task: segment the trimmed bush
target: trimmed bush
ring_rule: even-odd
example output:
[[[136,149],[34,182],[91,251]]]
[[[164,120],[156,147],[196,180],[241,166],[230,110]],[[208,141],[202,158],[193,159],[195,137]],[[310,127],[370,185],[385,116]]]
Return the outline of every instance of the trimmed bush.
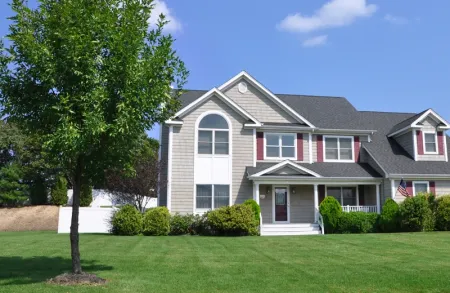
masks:
[[[406,198],[399,206],[399,212],[401,220],[401,227],[402,231],[410,232],[429,231],[434,230],[434,222],[433,214],[428,201],[426,197],[422,195],[418,195],[418,196]]]
[[[258,226],[260,222],[260,214],[261,212],[259,204],[254,200],[252,199],[248,199],[250,200],[246,200],[243,204],[245,205],[249,205],[251,207],[254,214],[255,219],[257,223]]]
[[[194,220],[194,216],[193,214],[181,215],[177,213],[177,214],[174,215],[170,217],[170,230],[169,235],[183,235],[190,234],[191,232],[191,227],[193,226]]]
[[[372,233],[376,232],[376,228],[377,224],[378,214],[374,213],[356,212],[342,212],[338,222],[337,233],[341,233],[345,234],[350,233]]]
[[[111,230],[112,234],[117,235],[131,236],[140,234],[142,227],[142,215],[134,206],[130,205],[126,205],[116,212],[115,212],[111,220]]]
[[[241,205],[236,205],[224,207],[208,212],[206,216],[207,218],[207,225],[211,230],[212,234],[222,236],[235,236],[258,235],[257,226],[254,217],[254,213],[252,209],[249,205]]]
[[[80,195],[80,206],[83,207],[89,207],[93,200],[92,193],[92,186],[88,185],[83,185],[81,186]]]
[[[342,208],[340,204],[334,197],[330,196],[326,196],[325,198],[320,205],[319,209],[324,221],[325,231],[327,233],[336,233],[338,225],[339,219],[342,213]]]
[[[68,201],[67,190],[67,181],[64,176],[59,176],[57,179],[55,184],[51,190],[51,203],[54,205],[66,205]]]
[[[399,209],[399,205],[392,199],[388,199],[384,204],[379,219],[378,223],[379,225],[379,230],[382,232],[390,233],[394,232],[398,232],[400,228]]]
[[[193,219],[193,223],[189,229],[190,234],[193,235],[199,235],[208,236],[213,234],[210,227],[208,223],[208,213],[205,214],[200,216],[201,215],[194,215]]]
[[[170,231],[170,213],[166,207],[157,207],[147,210],[145,213],[143,219],[142,233],[147,236],[167,236]]]
[[[436,226],[437,230],[442,231],[450,231],[450,195],[440,197],[436,200],[437,204],[436,211]]]

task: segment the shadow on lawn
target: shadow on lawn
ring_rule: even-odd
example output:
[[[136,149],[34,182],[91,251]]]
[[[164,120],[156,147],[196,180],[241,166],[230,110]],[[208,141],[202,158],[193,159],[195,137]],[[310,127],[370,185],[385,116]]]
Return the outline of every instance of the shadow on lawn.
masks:
[[[58,257],[47,257],[43,256],[37,257],[25,258],[17,256],[6,257],[0,256],[0,287],[6,285],[19,285],[43,282],[47,281],[49,279],[65,272],[70,272],[71,268],[71,260],[66,258]],[[85,272],[94,273],[101,271],[112,270],[113,266],[107,266],[98,264],[94,261],[82,261],[82,267]]]

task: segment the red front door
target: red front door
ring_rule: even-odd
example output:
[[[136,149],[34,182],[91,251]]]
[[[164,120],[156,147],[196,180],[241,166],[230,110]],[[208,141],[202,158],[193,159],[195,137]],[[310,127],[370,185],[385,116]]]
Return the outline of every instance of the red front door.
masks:
[[[283,187],[276,187],[275,190],[275,221],[278,222],[287,222],[288,220],[288,202],[287,188]]]

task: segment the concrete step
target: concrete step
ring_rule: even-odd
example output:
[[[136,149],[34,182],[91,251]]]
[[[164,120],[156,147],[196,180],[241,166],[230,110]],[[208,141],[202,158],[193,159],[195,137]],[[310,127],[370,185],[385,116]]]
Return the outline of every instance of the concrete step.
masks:
[[[309,235],[320,235],[321,233],[321,231],[311,231],[293,232],[280,231],[276,232],[261,232],[261,236],[292,236]]]
[[[321,234],[321,227],[317,224],[263,224],[261,228],[261,236],[273,236],[294,235],[314,235]]]

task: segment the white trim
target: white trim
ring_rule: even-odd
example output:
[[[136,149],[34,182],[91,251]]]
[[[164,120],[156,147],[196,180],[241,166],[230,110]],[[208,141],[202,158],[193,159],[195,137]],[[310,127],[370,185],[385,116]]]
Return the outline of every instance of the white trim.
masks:
[[[161,162],[162,158],[162,132],[163,124],[159,124],[160,127],[159,132],[159,144],[158,157],[158,161]],[[159,208],[160,204],[160,200],[161,194],[160,194],[161,176],[161,172],[159,172],[158,175],[158,179],[157,198],[157,205]]]
[[[413,181],[412,184],[413,192],[413,196],[416,196],[416,192],[415,187],[416,184],[426,184],[427,186],[427,193],[431,192],[430,191],[430,185],[429,181]]]
[[[444,149],[445,159],[447,163],[448,161],[448,156],[447,141],[447,136],[445,132],[446,131],[442,131],[443,135],[444,145]]]
[[[313,147],[312,140],[313,136],[312,138],[312,133],[309,133],[309,163],[312,164],[313,162]]]
[[[221,91],[224,90],[235,82],[239,79],[243,77],[249,81],[255,86],[263,93],[270,98],[277,104],[281,107],[289,114],[297,120],[306,124],[312,128],[316,127],[306,119],[291,108],[272,93],[255,79],[246,72],[242,70],[241,72],[217,88]]]
[[[322,176],[306,168],[296,164],[288,160],[286,160],[266,169],[255,174],[249,177],[252,178],[259,177],[263,175],[280,169],[285,166],[290,166],[294,168],[295,169],[300,170],[320,179]]]
[[[280,133],[264,132],[264,160],[284,160],[288,159],[293,160],[297,160],[297,138],[296,133]],[[278,141],[279,139],[279,146],[278,144],[279,152],[279,157],[267,157],[266,155],[267,141],[266,136],[269,135],[275,135],[279,136]],[[292,136],[294,139],[294,147],[293,145],[294,151],[294,156],[292,157],[282,157],[282,147],[283,149],[282,140],[282,136]],[[285,146],[288,147],[293,147],[291,146]],[[271,147],[276,147],[274,146],[273,146]]]
[[[318,184],[314,184],[314,204],[315,212],[314,211],[315,218],[315,223],[319,222],[318,221],[319,202],[319,197]]]
[[[168,168],[167,187],[167,191],[166,206],[170,213],[171,209],[171,203],[172,195],[171,197],[172,185],[172,168],[173,138],[173,126],[169,126],[168,147]]]
[[[199,182],[194,185],[195,191],[197,186],[198,185],[202,185],[211,186],[211,209],[206,208],[198,209],[195,207],[194,214],[202,214],[211,210],[212,210],[216,209],[214,207],[215,201],[214,203],[215,197],[214,198],[215,191],[215,186],[228,186],[229,192],[229,204],[227,205],[231,206],[231,201],[232,195],[231,190],[231,186],[230,184],[226,184],[216,183],[218,184],[210,183],[203,183]],[[196,200],[195,198],[194,206],[197,206],[196,205]]]
[[[450,174],[390,174],[389,177],[397,179],[406,178],[407,176],[407,178],[434,179],[450,179]]]
[[[411,127],[420,127],[422,126],[417,124],[421,122],[421,121],[425,119],[425,117],[429,116],[431,114],[435,116],[435,118],[439,119],[440,121],[441,122],[445,124],[445,127],[440,127],[443,129],[450,129],[450,124],[433,110],[431,109],[429,109],[411,124]],[[437,120],[435,119],[434,119],[435,121]]]
[[[323,156],[324,162],[330,162],[349,163],[354,163],[355,161],[355,156],[354,151],[355,153],[354,144],[354,136],[336,136],[324,135],[323,138]],[[351,146],[352,150],[351,155],[352,153],[352,159],[350,160],[341,160],[340,157],[340,139],[342,138],[349,139],[350,137],[351,141]],[[338,153],[338,158],[337,160],[333,159],[327,159],[326,156],[326,139],[328,138],[337,138],[337,143],[338,143],[337,147]]]
[[[308,180],[300,177],[292,178],[292,176],[273,176],[275,177],[263,176],[265,177],[248,178],[263,185],[270,184],[280,185],[284,184],[299,185],[312,185],[316,184],[323,185],[331,184],[329,185],[345,186],[366,185],[381,184],[383,180],[372,180],[369,178],[347,178],[329,178],[314,178]]]
[[[256,167],[257,157],[257,144],[256,129],[253,129],[253,167]]]
[[[351,135],[372,134],[372,135],[378,131],[376,130],[368,130],[348,129],[329,129],[321,128],[317,128],[313,131],[317,134],[340,134]]]
[[[260,183],[258,183],[254,182],[253,184],[254,192],[255,196],[254,194],[254,200],[258,203],[256,204],[260,205],[260,190],[259,192],[260,187]]]
[[[229,185],[230,190],[229,203],[230,207],[232,204],[232,196],[233,192],[232,185],[233,178],[232,177],[233,174],[232,163],[233,138],[232,133],[232,122],[228,116],[224,112],[217,110],[210,110],[202,113],[197,119],[195,123],[194,134],[194,163],[193,198],[193,213],[197,213],[201,212],[196,209],[196,184],[205,185]],[[198,140],[199,124],[203,118],[211,114],[216,114],[222,116],[226,121],[228,125],[228,155],[224,155],[206,154],[198,154]],[[196,161],[199,156],[202,157],[227,157],[229,166],[229,174],[230,182],[227,183],[229,184],[210,182],[197,182],[197,179],[195,177],[197,165]],[[214,138],[212,148],[214,149]],[[208,129],[213,131],[216,129]],[[225,131],[223,128],[221,131]]]
[[[396,196],[397,190],[395,183],[395,180],[393,179],[391,179],[391,197],[394,201]]]
[[[182,125],[185,123],[182,121],[172,120],[168,120],[164,122],[166,123],[164,124],[176,126]]]
[[[418,130],[414,129],[412,131],[413,142],[414,154],[414,160],[417,161],[418,152],[417,139],[417,131]]]
[[[261,126],[261,123],[255,118],[229,98],[216,88],[213,88],[202,96],[194,101],[190,104],[179,111],[173,117],[180,117],[185,114],[194,109],[208,99],[215,95],[226,103],[233,108],[243,117],[254,122],[256,126]],[[178,121],[174,121],[170,119],[165,122],[168,124],[172,124]]]
[[[276,185],[272,186],[272,221],[274,224],[285,223],[287,224],[290,223],[290,185]],[[275,189],[278,188],[285,188],[287,193],[286,203],[287,209],[287,221],[276,221],[275,202]]]
[[[376,184],[376,200],[377,208],[377,212],[379,215],[381,211],[381,207],[380,190],[380,185],[378,184]]]
[[[422,137],[423,141],[424,153],[426,155],[431,154],[435,155],[439,154],[439,149],[437,132],[433,130],[426,130],[422,131]],[[435,144],[435,151],[433,152],[428,152],[426,148],[426,144],[425,134],[434,134]]]

